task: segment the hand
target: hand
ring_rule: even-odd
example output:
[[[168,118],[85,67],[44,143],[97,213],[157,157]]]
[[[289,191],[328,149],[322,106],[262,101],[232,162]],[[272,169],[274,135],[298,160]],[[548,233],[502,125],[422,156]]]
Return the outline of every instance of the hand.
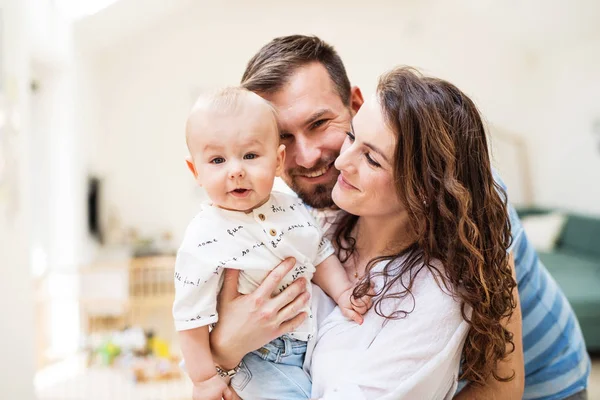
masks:
[[[192,398],[194,400],[234,400],[239,398],[221,377],[215,374],[214,376],[205,381],[194,383]]]
[[[227,269],[218,301],[218,307],[219,321],[210,336],[210,340],[213,357],[216,363],[225,369],[234,367],[239,364],[244,355],[259,348],[274,339],[297,328],[308,315],[301,311],[308,303],[310,295],[306,291],[306,282],[305,278],[300,278],[275,297],[271,295],[280,284],[285,275],[295,266],[295,260],[291,258],[285,260],[269,273],[261,285],[253,293],[246,295],[241,295],[237,290],[239,270]]]
[[[364,321],[363,315],[368,311],[372,304],[372,296],[374,293],[373,287],[369,290],[368,294],[358,299],[352,298],[354,287],[350,287],[339,296],[337,303],[343,315],[361,325]]]
[[[244,399],[241,399],[237,393],[236,393],[234,389],[230,387],[230,389],[232,393],[232,395],[231,400],[242,400]],[[231,399],[224,399],[226,400],[230,400]]]

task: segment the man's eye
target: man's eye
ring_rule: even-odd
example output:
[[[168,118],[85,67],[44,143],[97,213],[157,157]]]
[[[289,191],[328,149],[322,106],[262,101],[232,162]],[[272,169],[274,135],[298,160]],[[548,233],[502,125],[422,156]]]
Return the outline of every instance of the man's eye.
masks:
[[[288,133],[283,133],[281,134],[280,135],[280,140],[288,140],[292,138],[294,136]]]
[[[221,157],[215,157],[217,158],[214,158],[209,162],[215,164],[220,164],[225,162],[225,159]]]
[[[321,126],[328,121],[326,119],[322,119],[315,122],[311,125],[311,129],[315,129]]]
[[[245,159],[249,160],[254,159],[258,157],[258,155],[254,153],[249,153],[245,155],[244,154],[244,159]]]

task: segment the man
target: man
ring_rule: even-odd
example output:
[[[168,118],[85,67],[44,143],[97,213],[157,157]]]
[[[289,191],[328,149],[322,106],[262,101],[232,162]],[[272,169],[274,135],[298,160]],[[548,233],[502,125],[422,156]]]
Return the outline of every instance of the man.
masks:
[[[332,47],[316,37],[296,35],[275,39],[266,45],[250,60],[242,79],[242,85],[273,103],[279,114],[282,143],[286,145],[284,180],[307,204],[323,211],[319,214],[330,220],[323,221],[326,226],[336,216],[330,194],[339,173],[332,165],[339,152],[353,117],[364,102],[359,88],[351,86],[341,59]],[[490,376],[485,387],[467,384],[456,397],[460,399],[586,399],[587,381],[591,367],[579,326],[571,308],[564,296],[541,263],[525,235],[515,211],[511,206],[510,212],[513,240],[511,249],[518,284],[517,307],[506,327],[514,334],[515,349],[499,367],[499,376],[510,376],[514,370],[514,379],[508,382],[499,382]],[[244,355],[297,326],[306,315],[297,312],[307,300],[299,281],[274,298],[269,295],[284,274],[291,269],[293,262],[286,261],[274,270],[257,292],[241,297],[236,291],[237,271],[228,271],[221,297],[220,320],[210,338],[215,360],[222,369],[234,369]],[[257,331],[243,337],[238,333],[241,326],[262,326]]]

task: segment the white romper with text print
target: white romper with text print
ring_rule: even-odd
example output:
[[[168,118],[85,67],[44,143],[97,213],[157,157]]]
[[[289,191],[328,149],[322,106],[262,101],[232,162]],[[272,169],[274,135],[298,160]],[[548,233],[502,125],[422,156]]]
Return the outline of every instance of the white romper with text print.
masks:
[[[307,291],[312,295],[310,281],[318,265],[334,253],[333,247],[300,199],[294,196],[273,191],[269,200],[261,206],[247,213],[239,211],[226,210],[209,204],[203,204],[201,210],[190,223],[178,252],[175,269],[175,299],[173,307],[175,326],[178,331],[192,329],[214,323],[218,320],[217,307],[217,296],[222,284],[223,268],[232,268],[241,270],[238,286],[239,293],[247,294],[256,289],[270,271],[286,258],[295,257],[296,265],[284,278],[274,294],[278,294],[299,277],[307,278]],[[296,339],[306,341],[316,334],[316,325],[308,304],[305,310],[309,316],[302,325],[289,335]]]

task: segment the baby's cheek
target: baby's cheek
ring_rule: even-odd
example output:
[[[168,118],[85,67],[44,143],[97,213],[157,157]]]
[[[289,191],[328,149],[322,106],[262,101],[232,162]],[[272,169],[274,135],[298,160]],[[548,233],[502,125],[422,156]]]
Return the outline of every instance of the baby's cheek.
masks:
[[[256,180],[260,182],[261,185],[270,185],[272,182],[275,176],[275,169],[273,168],[269,165],[266,165],[261,168],[257,169],[255,173]]]

